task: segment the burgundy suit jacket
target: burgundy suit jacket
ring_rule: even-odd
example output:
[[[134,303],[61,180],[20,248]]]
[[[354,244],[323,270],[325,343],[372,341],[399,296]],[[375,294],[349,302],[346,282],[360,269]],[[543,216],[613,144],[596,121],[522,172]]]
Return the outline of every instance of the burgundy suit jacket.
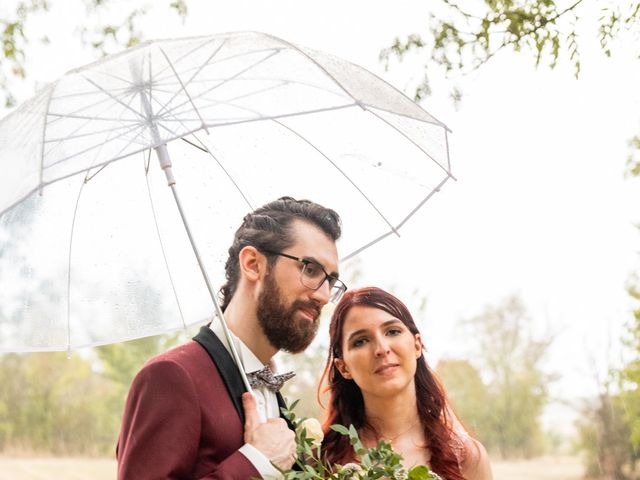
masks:
[[[252,463],[238,450],[244,443],[244,418],[241,397],[245,389],[231,356],[215,334],[207,327],[203,327],[192,341],[150,359],[133,380],[126,403],[117,448],[118,480],[178,480],[207,479],[244,480],[261,477]],[[278,393],[278,404],[285,405]]]

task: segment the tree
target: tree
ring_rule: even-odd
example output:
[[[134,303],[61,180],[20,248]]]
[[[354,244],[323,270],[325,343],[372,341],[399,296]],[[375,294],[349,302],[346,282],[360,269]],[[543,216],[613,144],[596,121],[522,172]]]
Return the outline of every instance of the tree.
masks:
[[[513,295],[497,307],[489,307],[481,314],[467,321],[466,325],[470,330],[469,337],[475,339],[478,351],[473,358],[480,362],[479,369],[486,375],[488,415],[486,419],[487,430],[483,439],[486,443],[487,448],[497,447],[503,457],[523,456],[529,457],[540,452],[542,448],[542,435],[539,422],[539,418],[548,400],[547,385],[554,379],[554,375],[544,372],[541,364],[553,339],[551,335],[535,338],[530,329],[531,321],[520,299]]]
[[[456,414],[470,431],[486,445],[486,439],[490,436],[489,427],[487,421],[491,407],[488,390],[481,377],[480,373],[468,360],[458,359],[445,359],[438,362],[436,372],[442,380],[449,398]]]
[[[0,381],[3,387],[0,391],[0,450],[17,448],[23,451],[62,453],[104,454],[112,451],[114,443],[113,425],[118,425],[120,413],[107,411],[103,399],[111,393],[113,385],[96,375],[87,359],[77,355],[68,358],[65,353],[7,354],[0,357]]]
[[[585,452],[586,470],[586,477],[622,480],[633,478],[629,472],[634,471],[636,462],[640,457],[640,451],[633,448],[629,441],[630,431],[630,419],[626,412],[627,407],[622,396],[611,392],[613,378],[611,377],[606,381],[602,383],[600,392],[597,397],[586,402],[581,410],[581,417],[578,422],[579,448]]]
[[[392,58],[403,59],[411,55],[424,56],[424,75],[414,94],[417,100],[431,92],[427,70],[432,66],[441,67],[449,78],[476,70],[487,63],[495,56],[505,51],[524,52],[531,56],[536,65],[545,64],[552,68],[556,66],[560,57],[564,53],[573,66],[575,77],[579,76],[581,67],[579,27],[590,20],[584,6],[595,4],[593,0],[572,0],[568,1],[550,0],[485,0],[484,2],[441,0],[438,13],[429,15],[427,33],[411,33],[403,39],[396,38],[392,44],[381,52],[380,57],[388,65]],[[612,52],[612,41],[627,30],[638,29],[640,22],[640,1],[620,2],[616,0],[598,1],[600,13],[594,32],[597,36],[604,53],[609,57]],[[455,88],[454,96],[459,99],[460,92]]]
[[[573,67],[575,78],[579,77],[582,63],[581,50],[584,40],[580,30],[584,24],[597,38],[603,53],[608,57],[612,56],[615,40],[628,36],[631,40],[619,48],[634,48],[636,53],[640,53],[639,45],[635,40],[640,32],[640,1],[596,0],[486,0],[482,2],[468,1],[440,0],[438,13],[429,15],[426,32],[408,34],[402,38],[396,37],[392,44],[380,52],[380,58],[389,69],[392,59],[402,61],[411,57],[419,57],[423,63],[423,75],[413,93],[415,99],[419,100],[431,93],[431,83],[428,73],[435,67],[441,69],[450,81],[479,69],[499,55],[509,51],[529,55],[536,67],[542,64],[554,69],[562,57],[568,60]],[[636,135],[629,142],[628,172],[636,176],[640,175],[640,135]],[[454,84],[451,93],[454,102],[459,102],[462,95],[460,87]],[[587,6],[598,7],[598,18],[592,20],[590,12],[586,11]]]
[[[4,1],[0,7],[0,45],[2,49],[0,67],[0,96],[6,107],[15,106],[17,99],[15,93],[16,81],[23,81],[28,76],[27,61],[29,46],[36,42],[46,46],[49,42],[50,30],[56,26],[52,25],[45,31],[33,31],[32,23],[39,16],[45,14],[56,4],[55,0],[14,0],[10,2]],[[82,8],[86,9],[85,26],[76,30],[82,43],[93,50],[97,57],[138,44],[144,37],[139,23],[148,13],[150,6],[142,1],[127,2],[126,8],[122,8],[124,4],[113,0],[77,0],[74,2],[66,1],[66,8]],[[167,0],[165,5],[183,19],[188,14],[186,0]]]
[[[631,355],[631,360],[620,370],[621,396],[620,400],[623,402],[625,415],[630,427],[629,435],[632,444],[640,454],[640,306],[634,310],[632,319],[629,323],[627,330],[628,333],[625,339],[625,344]],[[636,301],[640,301],[640,290],[637,285],[629,288],[629,293]]]

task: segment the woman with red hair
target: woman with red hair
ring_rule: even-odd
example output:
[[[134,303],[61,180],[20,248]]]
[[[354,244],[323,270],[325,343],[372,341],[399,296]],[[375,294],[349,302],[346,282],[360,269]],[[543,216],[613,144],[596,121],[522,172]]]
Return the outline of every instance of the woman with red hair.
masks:
[[[354,425],[364,446],[371,447],[383,439],[391,443],[395,451],[402,455],[405,468],[423,464],[447,480],[491,480],[492,475],[488,456],[483,446],[468,434],[454,414],[447,401],[445,392],[435,373],[429,367],[423,354],[423,340],[410,313],[400,300],[379,288],[369,287],[347,292],[335,309],[330,326],[330,351],[323,377],[327,381],[330,397],[324,429],[323,453],[327,462],[343,464],[357,460],[348,438],[330,429],[331,424]]]

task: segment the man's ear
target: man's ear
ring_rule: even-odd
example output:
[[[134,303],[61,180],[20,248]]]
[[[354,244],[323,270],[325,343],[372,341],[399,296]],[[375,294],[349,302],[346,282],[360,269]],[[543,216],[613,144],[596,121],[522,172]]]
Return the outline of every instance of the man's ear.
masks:
[[[344,361],[340,358],[336,358],[335,360],[334,358],[334,365],[340,373],[345,379],[352,379],[352,377],[347,368]]]
[[[265,256],[252,246],[247,246],[239,251],[239,267],[241,276],[255,282],[263,276],[266,271],[267,261]]]

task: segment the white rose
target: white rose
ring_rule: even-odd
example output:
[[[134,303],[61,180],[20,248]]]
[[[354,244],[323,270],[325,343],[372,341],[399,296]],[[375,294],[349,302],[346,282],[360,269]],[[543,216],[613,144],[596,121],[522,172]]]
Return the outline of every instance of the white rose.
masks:
[[[323,440],[324,436],[320,422],[314,418],[307,418],[301,423],[301,427],[306,431],[306,437],[312,440],[314,446],[319,446]]]
[[[348,463],[339,468],[339,473],[344,477],[344,475],[350,475],[350,479],[357,479],[361,478],[360,474],[364,473],[363,469],[360,464],[354,463]]]

